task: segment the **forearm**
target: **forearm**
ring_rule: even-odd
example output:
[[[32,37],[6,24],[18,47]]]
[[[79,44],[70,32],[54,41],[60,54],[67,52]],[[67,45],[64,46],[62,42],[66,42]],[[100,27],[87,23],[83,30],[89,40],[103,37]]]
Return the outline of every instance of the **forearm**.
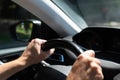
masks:
[[[5,80],[11,76],[19,71],[24,69],[24,68],[28,67],[28,64],[25,63],[27,62],[23,59],[16,59],[16,60],[6,63],[2,65],[0,65],[0,80]]]
[[[53,52],[54,54],[54,49],[51,49],[47,51],[42,51],[41,49],[41,45],[45,43],[47,41],[38,39],[33,39],[29,44],[21,56],[17,59],[13,61],[6,63],[2,65],[0,65],[0,80],[5,80],[17,72],[21,71],[22,70],[31,65],[36,64],[50,56]]]

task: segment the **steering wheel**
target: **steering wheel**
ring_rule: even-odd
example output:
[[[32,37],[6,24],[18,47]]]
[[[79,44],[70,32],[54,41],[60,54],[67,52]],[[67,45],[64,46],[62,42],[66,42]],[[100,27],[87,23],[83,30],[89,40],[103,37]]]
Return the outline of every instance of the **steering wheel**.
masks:
[[[83,53],[84,52],[82,48],[78,45],[75,43],[71,41],[60,39],[55,39],[53,40],[49,40],[42,46],[42,50],[46,51],[52,48],[64,48],[69,50],[73,52],[74,53],[66,53],[69,55],[74,55],[72,57],[75,61],[78,55]],[[119,73],[120,73],[120,64],[115,62],[110,61],[101,59],[99,59],[101,62],[101,66],[103,69],[103,73],[105,69],[105,72],[107,70],[111,71],[115,71],[115,75]]]

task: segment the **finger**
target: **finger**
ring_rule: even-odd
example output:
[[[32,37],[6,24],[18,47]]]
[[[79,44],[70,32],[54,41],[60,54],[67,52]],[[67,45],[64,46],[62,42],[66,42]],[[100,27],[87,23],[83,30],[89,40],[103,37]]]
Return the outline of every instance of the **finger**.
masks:
[[[95,52],[92,50],[88,50],[79,55],[77,59],[81,59],[91,57],[95,57]]]
[[[94,62],[93,61],[90,65],[90,67],[87,71],[88,75],[91,75],[89,77],[93,80],[103,80],[102,68],[97,64]]]
[[[96,58],[94,58],[93,61],[100,66],[101,64],[100,60]]]
[[[94,80],[103,80],[104,78],[104,76],[102,75],[96,75]]]
[[[83,53],[83,54],[91,57],[95,57],[95,52],[92,50],[88,50]]]
[[[95,52],[92,50],[87,50],[89,51],[85,51],[84,54],[85,55],[87,55],[93,58],[89,58],[88,57],[89,61],[93,61],[99,65],[101,65],[101,63],[99,59],[95,58]]]
[[[46,54],[51,55],[54,53],[55,49],[53,48],[47,51],[44,51]]]
[[[93,80],[103,80],[104,78],[102,71],[102,68],[100,68],[96,70],[97,72],[95,76],[95,79]]]
[[[35,40],[34,38],[34,43],[36,43],[40,45],[45,43],[47,41],[42,39],[37,38]]]
[[[82,55],[79,55],[76,61],[77,65],[81,67],[82,69],[87,70],[89,69],[90,65],[90,63],[94,61],[95,60],[91,57],[85,54],[80,54]]]

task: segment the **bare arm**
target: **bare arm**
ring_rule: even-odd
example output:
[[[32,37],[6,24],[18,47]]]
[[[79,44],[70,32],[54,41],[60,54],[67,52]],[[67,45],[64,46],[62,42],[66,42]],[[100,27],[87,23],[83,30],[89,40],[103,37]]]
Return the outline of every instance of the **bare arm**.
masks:
[[[41,46],[45,41],[46,40],[35,39],[31,41],[21,56],[17,59],[13,61],[11,61],[2,65],[0,65],[0,80],[5,80],[17,72],[18,72],[33,64],[36,64],[45,59],[49,56],[54,52],[54,49],[52,49],[48,51],[45,52],[41,50]]]
[[[26,61],[22,60],[22,61],[18,59],[4,64],[2,65],[0,65],[0,80],[5,80],[12,75],[21,70],[27,67],[28,65],[27,66]]]

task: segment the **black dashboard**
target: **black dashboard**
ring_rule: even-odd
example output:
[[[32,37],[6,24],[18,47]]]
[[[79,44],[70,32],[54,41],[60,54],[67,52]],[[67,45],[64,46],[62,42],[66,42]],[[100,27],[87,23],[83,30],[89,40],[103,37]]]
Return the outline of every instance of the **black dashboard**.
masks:
[[[98,57],[103,56],[105,56],[101,58],[106,58],[104,59],[109,58],[111,60],[116,60],[114,61],[120,62],[120,29],[111,28],[97,27],[98,28],[94,27],[90,27],[83,30],[83,31],[79,33],[74,36],[73,37],[73,41],[80,45],[80,47],[81,45],[83,49],[86,50],[90,49],[95,50],[96,54]]]

